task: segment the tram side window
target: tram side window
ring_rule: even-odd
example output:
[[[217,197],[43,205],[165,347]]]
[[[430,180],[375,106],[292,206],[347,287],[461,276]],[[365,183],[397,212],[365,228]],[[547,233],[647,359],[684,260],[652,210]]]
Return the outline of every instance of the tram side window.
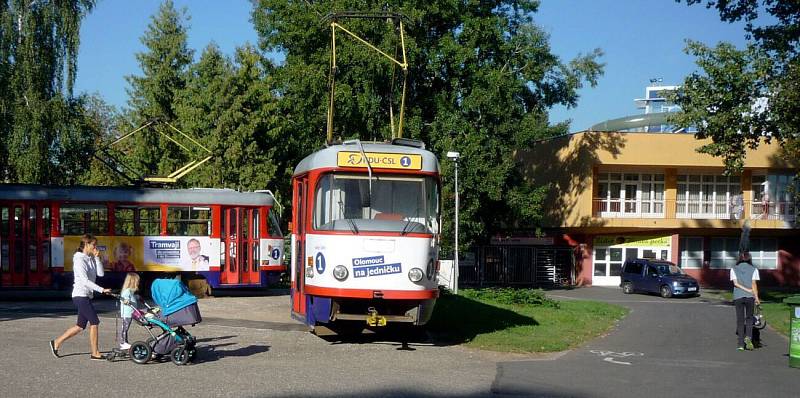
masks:
[[[71,204],[62,206],[60,212],[60,229],[62,235],[80,235],[88,233],[99,235],[103,235],[108,233],[108,211],[106,206],[98,205],[93,205]]]
[[[161,220],[160,207],[145,207],[119,206],[114,210],[115,222],[115,235],[124,236],[144,236],[160,235]]]
[[[268,218],[268,233],[270,237],[281,237],[282,233],[280,228],[279,219],[276,211],[274,208],[270,208]]]
[[[168,234],[182,236],[206,236],[210,235],[211,227],[211,210],[207,207],[200,207],[182,206],[180,207],[169,207],[168,212]]]
[[[9,246],[8,239],[10,222],[9,221],[10,218],[9,207],[0,207],[0,269],[5,272],[9,272]]]
[[[0,207],[0,237],[7,238],[9,234],[9,207]]]
[[[50,208],[48,207],[43,207],[41,212],[42,224],[42,235],[46,237],[50,236],[51,223]]]
[[[136,235],[135,222],[134,214],[136,210],[135,208],[123,207],[118,207],[114,209],[115,227],[115,235],[122,236],[131,236]]]
[[[428,208],[427,227],[434,233],[438,233],[439,231],[439,189],[437,182],[432,179],[426,179],[425,189],[426,197],[426,204]]]
[[[158,207],[143,207],[137,209],[139,213],[138,235],[144,235],[148,236],[159,235],[161,234],[161,209]]]
[[[51,221],[50,207],[44,207],[41,209],[42,227],[42,235],[45,237],[50,237]],[[40,243],[41,248],[41,252],[43,263],[44,270],[51,268],[51,264],[50,241],[47,239],[43,239]]]
[[[14,237],[21,240],[23,236],[23,211],[21,207],[14,207],[14,217],[13,221],[14,225]],[[14,251],[14,272],[19,273],[23,272],[23,245],[18,243],[13,245]]]

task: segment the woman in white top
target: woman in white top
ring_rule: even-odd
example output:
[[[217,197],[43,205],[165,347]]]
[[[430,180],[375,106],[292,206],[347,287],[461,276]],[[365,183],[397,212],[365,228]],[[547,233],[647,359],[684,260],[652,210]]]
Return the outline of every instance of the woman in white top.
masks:
[[[106,359],[100,354],[98,342],[98,331],[99,320],[97,313],[91,301],[94,292],[107,293],[110,289],[103,288],[95,283],[96,277],[104,275],[102,264],[96,262],[95,258],[99,253],[96,247],[97,240],[93,235],[87,234],[81,238],[80,244],[73,258],[73,270],[74,282],[72,294],[72,299],[78,311],[77,324],[68,329],[60,337],[50,341],[51,352],[57,359],[59,356],[58,351],[64,341],[76,335],[85,329],[88,322],[89,328],[91,359],[96,360]]]

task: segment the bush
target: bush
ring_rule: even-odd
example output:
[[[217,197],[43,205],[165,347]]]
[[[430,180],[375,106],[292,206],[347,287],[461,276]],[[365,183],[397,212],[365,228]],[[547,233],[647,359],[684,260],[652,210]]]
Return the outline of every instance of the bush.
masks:
[[[511,305],[526,305],[551,308],[560,308],[559,302],[546,297],[544,291],[540,289],[526,289],[504,288],[485,288],[483,289],[474,289],[464,290],[464,296],[480,300],[494,301],[500,304]]]

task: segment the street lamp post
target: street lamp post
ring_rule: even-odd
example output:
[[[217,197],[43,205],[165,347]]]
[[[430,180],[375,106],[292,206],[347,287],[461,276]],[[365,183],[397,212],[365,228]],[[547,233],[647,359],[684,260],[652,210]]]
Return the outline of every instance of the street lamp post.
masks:
[[[458,294],[459,263],[458,238],[458,233],[459,221],[458,217],[459,213],[459,200],[458,177],[458,161],[460,156],[459,152],[448,151],[447,156],[448,158],[454,161],[455,169],[455,206],[454,229],[455,234],[454,255],[454,271],[453,275],[454,283],[454,293]]]

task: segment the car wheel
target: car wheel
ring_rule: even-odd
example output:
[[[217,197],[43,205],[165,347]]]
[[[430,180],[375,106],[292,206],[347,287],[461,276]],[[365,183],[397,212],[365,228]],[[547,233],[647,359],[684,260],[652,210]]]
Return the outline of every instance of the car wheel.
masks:
[[[660,293],[661,297],[665,298],[669,298],[672,296],[672,292],[668,285],[662,285],[660,289]]]
[[[622,288],[624,294],[632,294],[634,291],[632,284],[633,283],[628,282],[624,282],[626,283],[623,283]]]

